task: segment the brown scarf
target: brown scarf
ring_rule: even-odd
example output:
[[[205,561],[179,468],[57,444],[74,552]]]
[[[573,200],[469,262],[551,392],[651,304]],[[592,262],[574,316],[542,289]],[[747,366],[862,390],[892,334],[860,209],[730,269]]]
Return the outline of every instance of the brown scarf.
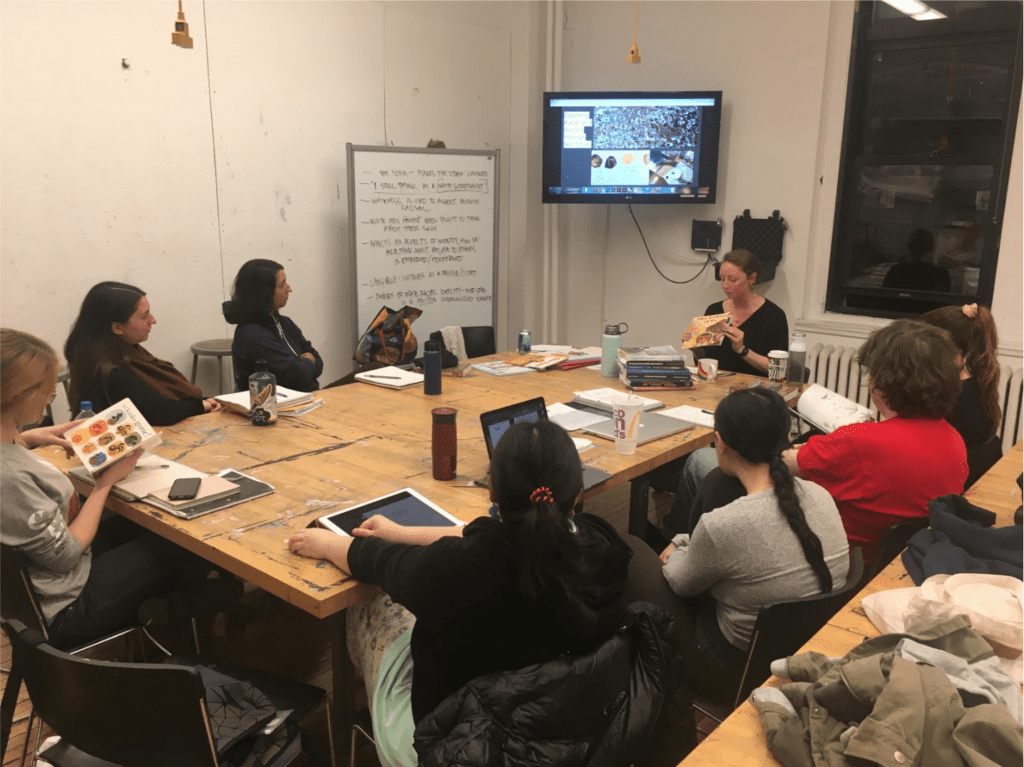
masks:
[[[130,361],[130,367],[132,371],[141,381],[158,394],[169,399],[180,400],[192,397],[202,399],[203,395],[201,389],[187,380],[170,362],[157,359],[141,346],[136,346],[136,353]]]

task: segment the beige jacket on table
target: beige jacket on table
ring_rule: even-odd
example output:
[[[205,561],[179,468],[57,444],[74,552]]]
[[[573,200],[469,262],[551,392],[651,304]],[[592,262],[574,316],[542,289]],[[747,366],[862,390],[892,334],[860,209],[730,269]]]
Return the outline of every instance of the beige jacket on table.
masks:
[[[929,627],[920,627],[912,633],[884,635],[867,640],[841,659],[831,660],[816,652],[790,657],[782,674],[793,681],[779,688],[792,706],[764,700],[756,702],[771,753],[787,767],[861,767],[864,763],[900,767],[964,767],[998,767],[1022,764],[1022,730],[1004,705],[985,703],[965,709],[959,692],[942,670],[899,657],[893,653],[900,641],[907,638],[974,663],[993,656],[991,646],[971,628],[969,619],[959,616]],[[839,720],[821,701],[838,691],[867,714],[859,722]]]

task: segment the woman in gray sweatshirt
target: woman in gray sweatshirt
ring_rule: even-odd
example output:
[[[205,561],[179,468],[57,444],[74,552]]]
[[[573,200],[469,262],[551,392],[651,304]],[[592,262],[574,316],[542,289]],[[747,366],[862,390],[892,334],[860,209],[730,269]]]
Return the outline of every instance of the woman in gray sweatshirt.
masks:
[[[732,476],[741,481],[746,495],[701,516],[692,535],[678,534],[662,554],[663,576],[676,594],[687,599],[687,609],[694,617],[698,657],[686,661],[700,667],[697,692],[715,697],[712,691],[737,688],[757,615],[762,606],[832,591],[845,583],[848,567],[848,543],[837,507],[826,489],[792,477],[780,455],[788,445],[789,411],[781,396],[765,388],[738,390],[722,400],[715,412],[715,438],[720,468],[708,476],[705,482],[721,482]]]

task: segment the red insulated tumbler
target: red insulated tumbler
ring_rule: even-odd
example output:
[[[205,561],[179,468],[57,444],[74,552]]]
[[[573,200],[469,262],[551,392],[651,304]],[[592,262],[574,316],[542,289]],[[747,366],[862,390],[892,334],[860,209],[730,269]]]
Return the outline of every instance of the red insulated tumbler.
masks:
[[[435,480],[453,480],[456,474],[457,452],[456,409],[449,407],[440,407],[432,409],[432,456],[433,466],[432,475]]]

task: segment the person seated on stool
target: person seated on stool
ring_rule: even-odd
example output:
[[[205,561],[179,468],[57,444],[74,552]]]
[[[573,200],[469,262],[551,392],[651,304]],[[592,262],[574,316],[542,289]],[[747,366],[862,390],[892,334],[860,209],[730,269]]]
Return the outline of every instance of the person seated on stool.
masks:
[[[201,559],[118,515],[104,516],[104,504],[113,485],[133,472],[140,453],[136,451],[97,475],[94,490],[79,508],[79,497],[67,477],[49,462],[32,454],[32,448],[56,444],[71,454],[71,444],[61,435],[81,421],[19,432],[24,424],[37,423],[56,389],[59,364],[55,351],[43,341],[27,333],[5,328],[0,329],[0,467],[0,540],[25,555],[32,584],[37,594],[51,644],[64,650],[133,625],[143,604],[153,605],[174,590],[179,601],[194,590],[207,590],[206,564]],[[224,582],[218,585],[237,590],[243,585]],[[197,591],[191,605],[199,603]]]
[[[542,421],[512,425],[496,446],[490,468],[491,515],[457,527],[403,527],[377,515],[362,524],[351,539],[327,530],[306,529],[289,538],[289,550],[303,556],[328,560],[360,581],[379,585],[388,593],[348,609],[348,649],[365,682],[382,765],[416,765],[417,757],[412,745],[414,726],[466,683],[488,673],[521,668],[581,649],[610,634],[617,624],[617,602],[624,593],[632,551],[605,520],[579,512],[583,488],[580,459],[568,434],[558,424]]]
[[[967,452],[962,438],[945,419],[956,403],[961,391],[959,353],[946,331],[918,321],[900,319],[871,333],[858,352],[859,365],[866,370],[871,398],[883,421],[845,425],[826,435],[812,436],[804,445],[789,450],[783,455],[792,472],[824,487],[836,500],[851,546],[861,546],[866,565],[872,561],[887,529],[897,522],[930,515],[926,504],[937,496],[962,493],[968,474]]]
[[[88,291],[66,342],[64,352],[69,368],[69,398],[73,413],[84,399],[90,401],[96,413],[128,397],[147,421],[156,426],[172,425],[190,416],[219,411],[222,406],[212,398],[204,398],[200,388],[188,381],[170,362],[158,359],[140,345],[148,339],[152,326],[157,323],[145,293],[137,287],[117,282],[101,282]]]
[[[739,685],[758,612],[764,605],[826,593],[845,584],[849,563],[849,546],[835,502],[822,487],[792,477],[780,454],[788,445],[790,414],[780,394],[762,388],[737,391],[725,397],[715,410],[715,438],[720,467],[710,474],[704,484],[735,478],[741,487],[740,497],[698,518],[692,534],[677,534],[661,554],[664,578],[676,594],[683,597],[696,638],[697,655],[683,659],[689,669],[689,689],[713,699],[731,699]]]
[[[961,306],[950,306],[930,311],[921,316],[921,321],[940,328],[949,333],[958,350],[961,364],[961,393],[952,410],[946,415],[946,419],[960,434],[966,446],[969,473],[964,490],[971,486],[1002,457],[1002,444],[997,432],[1000,421],[999,389],[1000,369],[997,357],[998,335],[990,310],[975,304]]]
[[[291,319],[280,314],[292,290],[282,266],[274,261],[263,259],[253,259],[242,265],[235,279],[231,300],[223,303],[223,313],[228,323],[237,325],[232,344],[232,352],[236,383],[244,388],[244,383],[255,371],[257,361],[265,361],[269,372],[275,375],[278,385],[304,392],[319,390],[318,376],[323,372],[323,359]]]
[[[708,305],[705,315],[728,313],[732,315],[731,323],[725,328],[726,337],[721,346],[693,348],[695,358],[709,357],[719,360],[719,369],[760,376],[767,376],[769,364],[768,353],[773,350],[788,351],[789,338],[788,323],[784,311],[768,299],[754,292],[753,287],[761,267],[757,258],[750,251],[739,249],[725,254],[720,269],[721,284],[727,300]],[[668,540],[677,533],[690,531],[679,525],[673,525],[673,520],[684,519],[688,514],[702,480],[717,464],[715,448],[709,447],[696,450],[686,458],[666,527],[662,531],[663,540]],[[654,541],[661,541],[655,534]]]

